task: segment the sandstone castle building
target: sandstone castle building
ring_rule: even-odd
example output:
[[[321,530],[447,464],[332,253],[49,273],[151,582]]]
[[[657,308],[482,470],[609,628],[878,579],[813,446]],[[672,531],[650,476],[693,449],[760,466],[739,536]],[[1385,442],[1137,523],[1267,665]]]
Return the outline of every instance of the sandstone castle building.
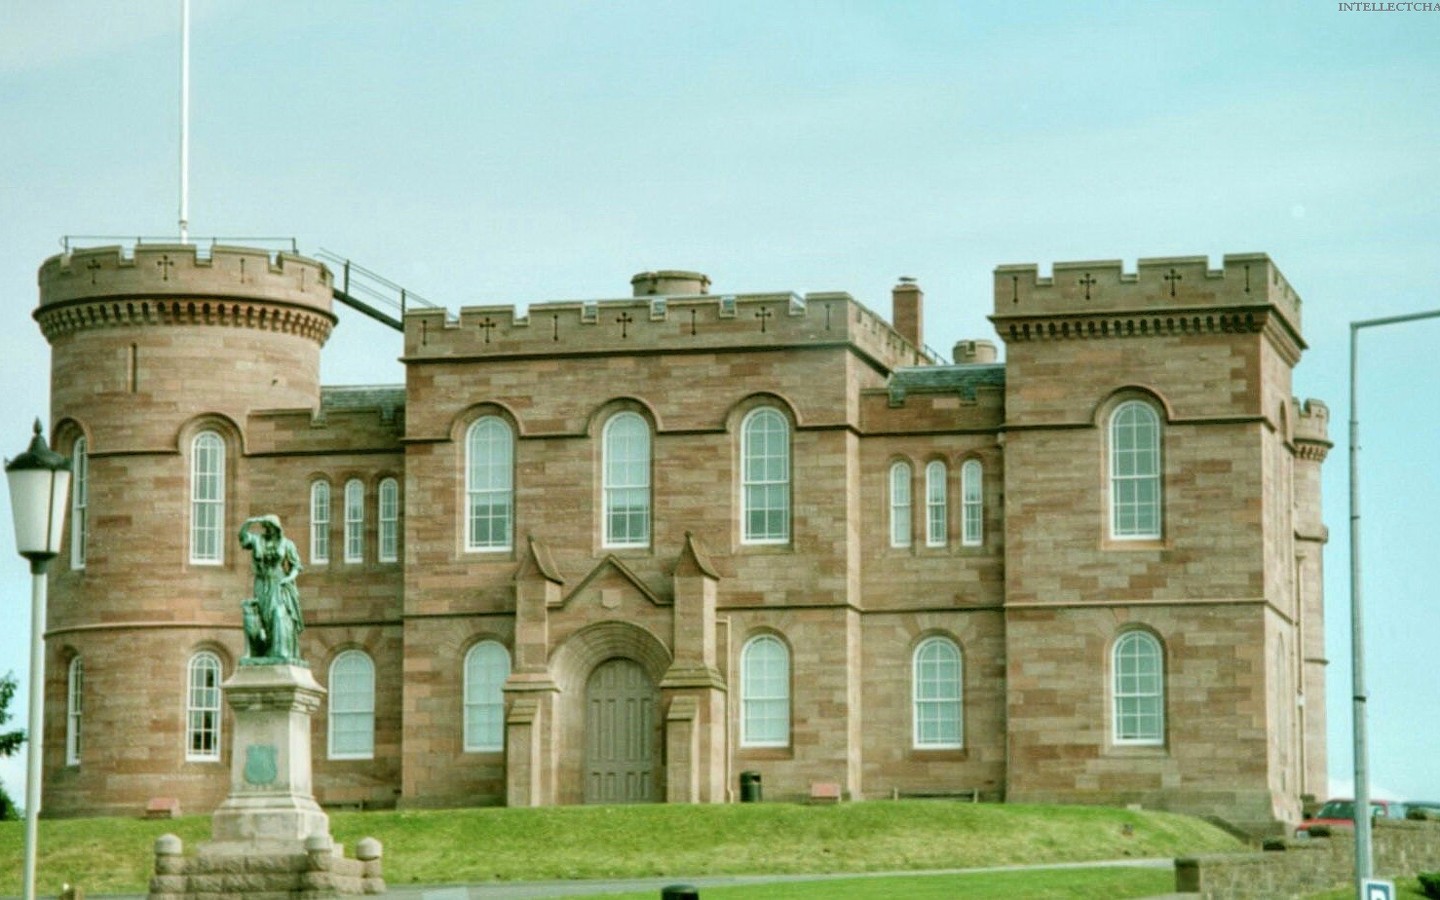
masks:
[[[591,802],[721,802],[734,799],[740,773],[760,773],[765,800],[803,798],[824,784],[853,799],[948,793],[1024,802],[1138,803],[1256,824],[1298,818],[1302,796],[1326,791],[1319,470],[1328,448],[1326,406],[1292,399],[1292,370],[1303,351],[1299,298],[1266,255],[1148,259],[1130,273],[1115,261],[996,268],[991,320],[1000,341],[961,341],[950,364],[924,348],[922,290],[908,279],[895,286],[889,323],[845,293],[724,294],[695,272],[637,274],[623,299],[407,312],[403,319],[403,386],[321,386],[319,354],[336,323],[333,273],[318,260],[233,246],[145,245],[70,250],[43,263],[36,320],[52,348],[53,444],[76,460],[68,549],[51,572],[43,803],[47,815],[136,814],[161,797],[200,813],[224,799],[233,747],[220,688],[244,655],[240,610],[250,571],[235,535],[246,517],[276,513],[302,557],[303,653],[329,697],[312,730],[316,799],[335,806],[539,805]]]

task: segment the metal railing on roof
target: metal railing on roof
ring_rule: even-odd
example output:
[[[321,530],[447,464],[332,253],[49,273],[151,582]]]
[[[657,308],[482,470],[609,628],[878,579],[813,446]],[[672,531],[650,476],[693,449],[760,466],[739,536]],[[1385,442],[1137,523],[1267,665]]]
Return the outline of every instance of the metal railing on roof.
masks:
[[[183,242],[175,235],[156,236],[150,235],[81,235],[63,235],[60,240],[62,248],[67,254],[84,246],[95,246],[118,245],[125,251],[133,253],[134,247],[147,244],[158,245],[169,245],[186,244],[195,246],[199,254],[203,256],[217,245],[245,246],[276,252],[287,252],[299,255],[298,242],[294,237],[272,236],[215,236],[200,238],[190,238]]]
[[[337,267],[338,275],[333,288],[335,298],[369,316],[398,330],[403,330],[402,318],[410,307],[435,308],[439,306],[418,294],[334,252],[321,248],[316,257]],[[391,310],[399,315],[394,315],[384,310]]]

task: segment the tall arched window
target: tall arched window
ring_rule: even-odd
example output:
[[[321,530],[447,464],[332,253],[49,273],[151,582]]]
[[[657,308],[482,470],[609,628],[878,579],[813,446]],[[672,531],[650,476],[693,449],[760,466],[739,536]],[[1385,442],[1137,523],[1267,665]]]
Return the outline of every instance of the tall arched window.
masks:
[[[911,489],[911,470],[909,464],[902,462],[895,462],[890,469],[890,546],[895,547],[909,547],[912,542],[912,532],[911,515],[912,510]]]
[[[513,529],[513,436],[509,425],[497,417],[487,416],[476,421],[468,430],[466,444],[466,480],[467,506],[465,544],[467,551],[498,551],[511,549]]]
[[[980,546],[983,542],[983,469],[980,461],[971,459],[965,462],[961,468],[962,515],[962,544],[966,546]]]
[[[604,544],[609,547],[647,547],[650,538],[651,468],[650,430],[645,420],[636,413],[624,412],[614,416],[606,423],[603,434]]]
[[[1121,635],[1114,645],[1112,653],[1113,691],[1112,733],[1115,744],[1158,745],[1164,741],[1164,673],[1162,649],[1159,641],[1148,632],[1130,631]]]
[[[67,709],[65,754],[66,766],[80,766],[82,742],[83,678],[83,666],[81,656],[76,656],[70,662],[67,681]]]
[[[1117,407],[1111,417],[1109,432],[1110,465],[1111,537],[1118,539],[1157,539],[1161,537],[1162,520],[1161,463],[1160,457],[1161,429],[1159,417],[1153,407],[1141,401],[1127,401]]]
[[[948,473],[944,463],[937,460],[926,464],[926,545],[930,547],[942,547],[946,545],[948,537]]]
[[[217,654],[202,650],[191,657],[187,669],[187,690],[186,761],[218,761],[220,757],[221,719],[221,665]]]
[[[961,652],[955,642],[943,637],[929,637],[916,647],[912,663],[913,737],[915,748],[950,749],[963,747],[963,664]]]
[[[358,650],[346,650],[338,655],[331,664],[329,680],[329,759],[371,759],[374,753],[375,674],[373,662],[365,652]]]
[[[772,635],[760,635],[747,642],[741,653],[741,745],[748,747],[781,747],[790,745],[790,682],[788,649],[782,641]]]
[[[225,446],[221,437],[213,431],[203,431],[194,438],[191,448],[191,483],[190,562],[200,564],[219,564],[223,562],[223,539],[225,504]]]
[[[789,428],[786,418],[776,409],[765,407],[750,412],[742,422],[742,540],[746,543],[786,543],[790,537],[790,461]]]
[[[364,551],[364,485],[359,479],[352,479],[346,482],[344,493],[344,559],[346,563],[358,563],[363,561]]]
[[[378,497],[379,547],[378,556],[380,562],[396,562],[398,558],[399,514],[399,498],[398,481],[394,478],[386,478],[379,484]]]
[[[510,670],[510,659],[507,651],[499,642],[486,640],[477,644],[466,654],[464,665],[464,746],[465,752],[497,752],[504,749],[504,704],[503,687]]]
[[[88,527],[88,443],[83,436],[76,439],[72,447],[71,504],[71,527],[70,540],[71,562],[72,569],[84,569],[86,564]]]
[[[330,541],[331,507],[330,485],[327,481],[317,480],[311,484],[310,563],[325,563],[329,561]]]

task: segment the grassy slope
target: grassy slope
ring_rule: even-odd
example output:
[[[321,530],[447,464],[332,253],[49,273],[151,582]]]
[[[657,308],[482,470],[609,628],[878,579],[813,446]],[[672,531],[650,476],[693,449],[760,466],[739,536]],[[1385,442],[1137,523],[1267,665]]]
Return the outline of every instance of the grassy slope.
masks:
[[[376,836],[385,846],[385,875],[390,884],[441,884],[491,881],[718,874],[888,871],[1179,855],[1239,849],[1235,840],[1200,820],[1166,814],[1095,807],[1051,807],[923,801],[887,801],[817,807],[784,804],[674,805],[342,813],[331,815],[332,834],[350,848],[361,836]],[[63,882],[78,884],[91,893],[144,892],[150,871],[153,838],[169,831],[181,836],[190,852],[210,835],[206,816],[176,820],[84,819],[42,821],[40,893],[55,894]],[[0,823],[0,894],[18,894],[23,830],[20,823]]]

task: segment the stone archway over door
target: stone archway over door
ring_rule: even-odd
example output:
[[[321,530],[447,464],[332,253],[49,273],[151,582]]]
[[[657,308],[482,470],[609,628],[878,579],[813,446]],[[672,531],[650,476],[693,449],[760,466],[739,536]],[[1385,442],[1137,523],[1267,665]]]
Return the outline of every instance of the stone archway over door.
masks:
[[[658,691],[639,663],[629,659],[611,658],[594,669],[586,685],[586,724],[585,803],[628,803],[656,801],[659,734],[657,726]]]

